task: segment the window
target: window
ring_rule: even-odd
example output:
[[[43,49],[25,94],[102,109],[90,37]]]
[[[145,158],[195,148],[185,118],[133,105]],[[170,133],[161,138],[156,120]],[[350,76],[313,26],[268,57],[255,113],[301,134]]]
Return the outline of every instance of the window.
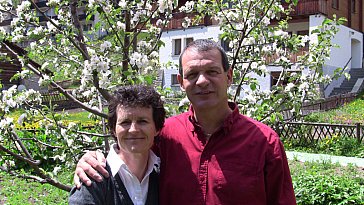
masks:
[[[309,36],[309,30],[304,30],[300,31],[297,31],[297,35],[302,36]],[[308,41],[305,43],[305,44],[306,49],[309,45],[309,42]]]
[[[332,0],[332,8],[337,9],[339,9],[339,0]]]
[[[356,7],[355,3],[356,1],[355,0],[351,0],[351,12],[354,13],[356,12]]]
[[[181,39],[173,39],[173,53],[171,54],[176,55],[180,55],[181,53]]]
[[[186,46],[193,41],[193,38],[185,38],[185,46]]]
[[[177,74],[172,74],[171,77],[171,83],[172,87],[174,85],[179,85],[178,79],[177,78]]]
[[[83,27],[83,31],[91,31],[92,29],[92,24],[84,24]]]
[[[291,81],[292,83],[292,79],[290,79],[293,75],[293,74],[297,73],[300,74],[300,72],[290,71],[288,72],[287,72],[285,76],[283,76],[284,78],[279,81],[278,86],[285,86]],[[271,87],[277,85],[277,83],[279,79],[281,76],[281,71],[272,71],[271,74]]]
[[[222,2],[223,4],[228,3],[228,8],[232,8],[232,7],[234,3],[228,0],[223,0]]]

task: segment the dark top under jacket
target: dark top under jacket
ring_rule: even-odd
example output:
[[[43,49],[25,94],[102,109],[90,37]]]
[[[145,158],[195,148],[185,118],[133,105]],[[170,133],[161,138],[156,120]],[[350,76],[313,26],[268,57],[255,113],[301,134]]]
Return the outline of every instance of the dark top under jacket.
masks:
[[[73,187],[70,193],[69,202],[70,205],[74,204],[79,205],[91,204],[94,205],[134,205],[118,173],[113,178],[112,176],[110,168],[108,164],[107,164],[106,168],[109,173],[110,177],[108,178],[104,178],[102,182],[99,182],[92,180],[92,185],[88,187],[83,183],[80,189]],[[154,169],[149,176],[149,183],[147,196],[146,205],[159,205],[159,195],[158,191],[159,189],[158,174]]]

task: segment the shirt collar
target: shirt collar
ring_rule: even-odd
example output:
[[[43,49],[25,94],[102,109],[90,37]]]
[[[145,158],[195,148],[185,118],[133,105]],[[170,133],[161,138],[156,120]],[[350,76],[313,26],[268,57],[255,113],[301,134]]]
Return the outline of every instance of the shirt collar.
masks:
[[[225,132],[228,132],[230,130],[235,118],[239,116],[239,112],[238,105],[234,102],[228,102],[228,104],[230,108],[233,112],[229,115],[227,117],[224,121],[223,125],[221,126]],[[199,128],[200,126],[196,120],[194,116],[194,110],[192,105],[191,104],[188,113],[188,118],[189,120],[192,124],[191,131],[195,131],[196,128],[200,129]]]
[[[110,148],[110,150],[107,156],[106,160],[107,160],[111,170],[112,176],[115,176],[121,168],[123,166],[127,167],[127,166],[123,160],[119,157],[115,149],[116,149],[116,144],[113,144]],[[145,176],[149,175],[155,168],[156,172],[159,172],[160,161],[159,157],[156,156],[153,151],[149,150],[148,168],[147,169]]]

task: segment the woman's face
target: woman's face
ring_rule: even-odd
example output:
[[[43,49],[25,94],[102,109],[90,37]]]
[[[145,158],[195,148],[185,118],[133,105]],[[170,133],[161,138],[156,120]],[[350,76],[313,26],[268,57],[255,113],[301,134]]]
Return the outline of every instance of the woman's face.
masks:
[[[115,134],[120,150],[126,153],[148,153],[154,141],[154,137],[159,133],[157,132],[153,118],[153,111],[151,107],[148,108],[144,107],[132,107],[118,106],[117,111],[117,117],[115,129]]]

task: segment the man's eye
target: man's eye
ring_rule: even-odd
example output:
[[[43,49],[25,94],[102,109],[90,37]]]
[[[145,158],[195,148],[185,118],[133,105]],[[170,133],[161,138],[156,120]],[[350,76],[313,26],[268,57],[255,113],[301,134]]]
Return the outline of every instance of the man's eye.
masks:
[[[219,72],[215,70],[212,70],[208,71],[208,74],[211,75],[215,75],[219,74]]]
[[[195,78],[197,74],[195,73],[190,73],[192,74],[187,74],[186,77],[186,79],[191,79]]]

